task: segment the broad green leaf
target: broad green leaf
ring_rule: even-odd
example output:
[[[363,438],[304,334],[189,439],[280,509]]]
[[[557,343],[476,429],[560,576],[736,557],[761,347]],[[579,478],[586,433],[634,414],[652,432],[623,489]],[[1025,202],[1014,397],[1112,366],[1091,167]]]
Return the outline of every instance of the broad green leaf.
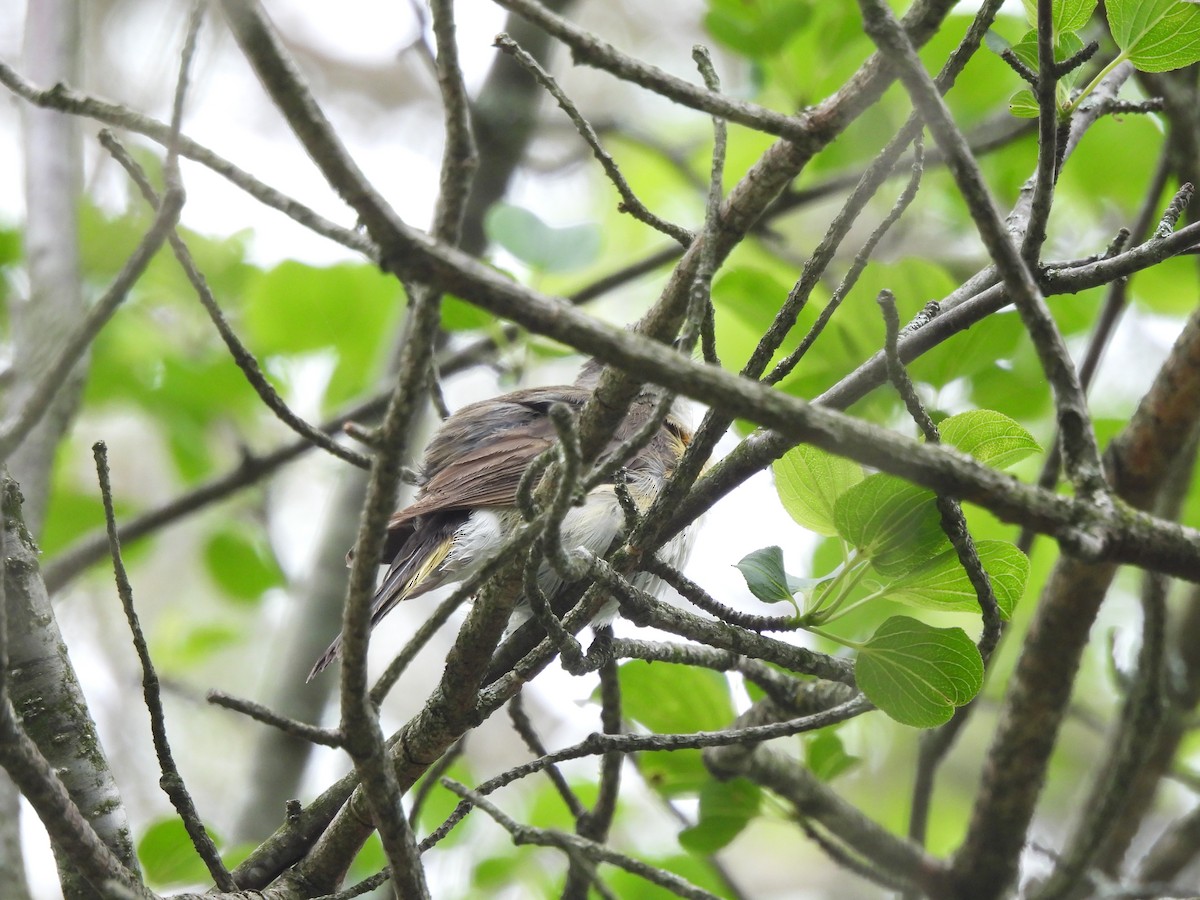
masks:
[[[486,216],[485,229],[489,237],[518,259],[536,270],[544,272],[564,272],[581,268],[594,260],[600,251],[600,232],[597,226],[589,224],[556,228],[547,224],[529,210],[509,204],[502,203],[494,205]]]
[[[638,857],[656,868],[672,873],[692,885],[716,896],[727,896],[728,887],[720,878],[709,861],[690,853],[679,853],[669,856],[658,856],[646,851]],[[634,900],[677,900],[679,894],[666,888],[650,882],[630,871],[614,866],[604,868],[603,876],[612,896]],[[526,896],[557,896],[562,884],[556,884],[552,895],[549,891],[537,894],[527,893]],[[511,893],[511,883],[506,886]]]
[[[445,821],[457,806],[461,798],[445,787],[440,782],[433,785],[425,796],[419,810],[418,817],[421,833],[431,832]],[[469,765],[469,761],[460,756],[446,771],[444,776],[463,784],[476,784],[476,778]],[[461,840],[463,836],[463,829],[455,829],[446,836],[452,844]],[[562,806],[560,798],[556,798],[558,807]]]
[[[823,730],[818,732],[805,742],[805,754],[807,767],[820,779],[827,782],[858,765],[861,759],[847,753],[841,740],[837,733],[831,730]]]
[[[1038,56],[1037,31],[1030,31],[1019,41],[1011,47],[1015,55],[1032,70],[1037,72],[1039,63]],[[1054,45],[1054,58],[1056,62],[1060,63],[1082,50],[1084,43],[1073,31],[1059,36]]]
[[[138,842],[137,854],[147,880],[151,885],[162,886],[211,883],[211,877],[207,868],[198,855],[181,820],[173,816],[156,821],[149,826]],[[219,845],[219,840],[210,830],[210,834]]]
[[[1055,33],[1072,32],[1084,27],[1090,20],[1098,0],[1055,0],[1052,4],[1052,20]],[[1036,26],[1038,0],[1023,0],[1027,20],[1031,26]]]
[[[819,579],[801,579],[790,576],[784,571],[782,551],[779,546],[771,546],[751,552],[736,564],[746,581],[748,587],[755,597],[768,603],[783,602],[792,602],[795,593],[818,583]]]
[[[283,577],[273,553],[261,533],[230,523],[215,532],[208,540],[204,549],[204,559],[210,575],[231,599],[243,602],[257,602],[266,590],[283,583]]]
[[[709,780],[701,790],[699,800],[699,818],[696,824],[681,831],[678,836],[680,845],[691,852],[704,856],[711,854],[728,845],[758,813],[762,797],[762,789],[748,779],[739,777],[725,781]]]
[[[443,299],[441,305],[441,317],[442,327],[447,331],[478,330],[489,326],[496,321],[495,317],[486,311],[470,304],[455,297],[447,295]]]
[[[938,425],[942,441],[988,465],[1000,468],[1006,468],[1042,449],[1029,432],[1016,421],[997,411],[985,409],[976,409],[947,418]]]
[[[244,630],[233,624],[225,623],[214,623],[189,628],[183,632],[155,639],[156,661],[160,674],[178,675],[197,665],[207,661],[215,654],[247,639]]]
[[[887,584],[887,599],[929,609],[979,612],[977,596],[955,550],[951,549],[940,554],[919,567],[901,575]],[[1030,566],[1028,558],[1014,545],[1005,541],[987,540],[976,543],[976,550],[991,582],[1001,616],[1007,620],[1022,597]]]
[[[1012,49],[1018,58],[1033,71],[1037,72],[1039,68],[1037,38],[1037,31],[1030,31]],[[1057,63],[1062,63],[1083,49],[1085,43],[1073,32],[1058,34],[1054,44],[1054,58]],[[1061,109],[1070,101],[1070,90],[1079,80],[1082,67],[1077,67],[1061,76],[1056,86],[1056,101]]]
[[[1012,115],[1019,118],[1037,118],[1040,114],[1040,108],[1036,98],[1031,90],[1023,89],[1013,94],[1009,101],[1009,110]]]
[[[624,716],[657,733],[680,733],[717,730],[728,727],[735,714],[728,683],[721,673],[673,663],[652,663],[636,660],[620,665],[618,672]],[[646,782],[666,797],[699,791],[711,778],[704,765],[699,751],[646,752],[640,757],[639,768]]]
[[[397,323],[402,312],[403,290],[397,281],[371,265],[345,263],[321,268],[288,260],[253,280],[246,288],[243,338],[264,364],[273,356],[293,357],[320,352],[333,354],[335,364],[324,398],[326,405],[340,404],[374,386],[375,375],[384,362]]]
[[[800,444],[776,461],[772,467],[777,491],[785,509],[798,524],[821,535],[835,535],[834,508],[837,498],[845,491],[863,479],[862,469],[857,463],[834,455],[808,444]]]
[[[1011,49],[1012,45],[1010,41],[993,29],[989,29],[984,36],[984,44],[989,50],[997,55],[1001,55],[1006,50]]]
[[[1161,72],[1175,69],[1200,61],[1200,6],[1187,0],[1111,0],[1106,5],[1110,30],[1114,40],[1125,56],[1140,70],[1148,72]]]
[[[387,857],[377,833],[373,833],[356,855],[348,873],[347,878],[355,882],[363,879],[379,871],[387,865]]]
[[[855,676],[859,687],[872,702],[889,716],[900,723],[920,728],[932,728],[949,720],[956,709],[973,699],[981,688],[983,679],[983,663],[976,646],[961,628],[936,628],[909,617],[898,616],[887,619],[859,651],[855,668]]]
[[[810,18],[812,9],[807,3],[790,0],[760,0],[754,3],[747,3],[742,0],[713,0],[704,21],[706,27],[713,36],[732,49],[752,59],[757,59],[777,53]]]
[[[645,752],[639,755],[638,771],[647,784],[663,797],[670,798],[696,794],[713,778],[704,764],[699,750],[678,750],[680,751]]]
[[[624,714],[652,731],[662,733],[714,730],[727,727],[735,715],[728,683],[721,673],[679,664],[634,660],[619,666],[619,679],[622,692],[622,706]]]
[[[835,504],[835,525],[839,535],[871,560],[875,569],[885,576],[898,575],[931,558],[949,545],[942,530],[933,492],[884,473],[872,475],[845,491]]]

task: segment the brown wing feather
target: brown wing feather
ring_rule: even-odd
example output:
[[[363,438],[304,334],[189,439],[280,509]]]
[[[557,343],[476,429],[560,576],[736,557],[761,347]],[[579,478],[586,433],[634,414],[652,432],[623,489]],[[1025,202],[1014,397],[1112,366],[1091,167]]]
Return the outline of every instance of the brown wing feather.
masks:
[[[554,443],[556,436],[547,412],[552,402],[565,402],[578,409],[591,393],[574,387],[562,386],[518,391],[494,400],[465,407],[447,420],[426,451],[424,463],[425,482],[413,503],[394,514],[389,523],[389,529],[403,528],[417,517],[439,512],[487,506],[506,506],[515,503],[521,478],[531,462]]]

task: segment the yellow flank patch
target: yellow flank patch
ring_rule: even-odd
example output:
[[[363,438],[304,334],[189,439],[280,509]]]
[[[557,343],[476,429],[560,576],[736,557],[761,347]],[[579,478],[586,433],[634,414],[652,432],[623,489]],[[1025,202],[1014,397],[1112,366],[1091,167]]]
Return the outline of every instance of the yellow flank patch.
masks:
[[[425,581],[427,577],[439,567],[445,559],[453,545],[453,536],[447,538],[428,555],[417,570],[404,586],[400,599],[406,599],[411,595],[412,591]]]

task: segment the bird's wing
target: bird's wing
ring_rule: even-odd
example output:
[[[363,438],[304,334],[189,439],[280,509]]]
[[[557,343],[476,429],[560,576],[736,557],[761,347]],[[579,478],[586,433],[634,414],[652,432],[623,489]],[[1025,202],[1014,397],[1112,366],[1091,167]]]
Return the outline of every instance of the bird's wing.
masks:
[[[448,419],[426,452],[424,469],[427,480],[415,501],[391,517],[389,529],[403,528],[418,517],[440,512],[515,504],[520,481],[530,463],[556,441],[556,433],[547,413],[553,402],[564,402],[580,408],[590,394],[579,389],[562,387],[550,389],[543,388],[517,392],[495,400],[466,407]]]

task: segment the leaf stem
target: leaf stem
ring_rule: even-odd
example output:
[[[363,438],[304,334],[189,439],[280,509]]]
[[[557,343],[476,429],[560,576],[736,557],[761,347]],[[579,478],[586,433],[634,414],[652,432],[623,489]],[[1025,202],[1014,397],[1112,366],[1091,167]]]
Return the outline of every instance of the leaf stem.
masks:
[[[1103,68],[1097,74],[1067,106],[1063,111],[1064,115],[1070,115],[1077,109],[1082,102],[1103,80],[1107,75],[1128,58],[1126,51],[1121,51],[1112,61]]]
[[[866,645],[862,642],[858,642],[835,635],[816,625],[804,625],[804,629],[809,632],[852,650],[859,651]]]

